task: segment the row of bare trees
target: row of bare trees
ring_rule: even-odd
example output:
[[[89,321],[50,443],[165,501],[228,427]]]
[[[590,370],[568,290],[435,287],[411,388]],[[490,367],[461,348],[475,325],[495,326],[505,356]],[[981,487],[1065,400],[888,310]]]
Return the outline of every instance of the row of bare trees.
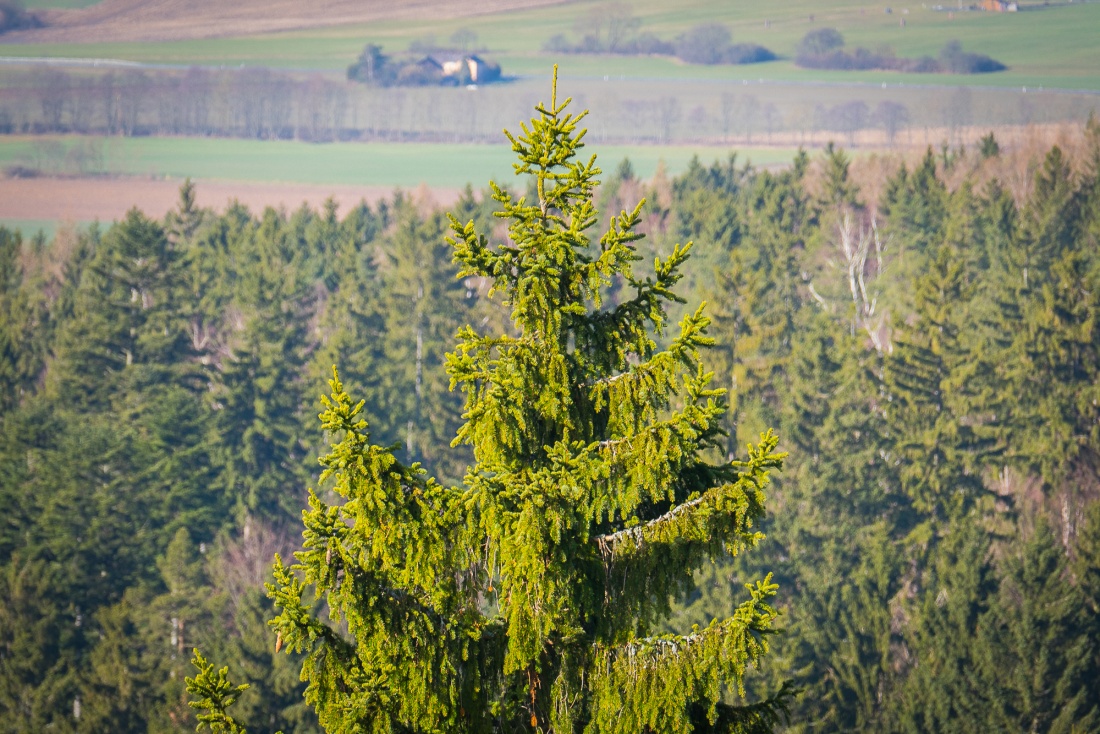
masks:
[[[346,85],[315,75],[301,78],[263,68],[248,68],[231,72],[193,68],[178,73],[150,72],[134,69],[101,73],[85,70],[70,72],[48,67],[20,76],[0,91],[0,132],[63,133],[122,135],[215,135],[247,138],[325,140],[336,139],[348,126],[348,91]]]
[[[538,100],[531,85],[522,80],[471,91],[460,88],[373,88],[334,77],[253,67],[238,69],[75,69],[43,68],[6,74],[0,81],[0,134],[184,135],[316,141],[365,140],[492,142],[499,139],[499,131]],[[1019,112],[1002,102],[997,110],[986,110],[988,100],[964,88],[907,99],[907,105],[882,93],[807,89],[808,95],[792,97],[778,88],[717,86],[711,95],[673,84],[639,85],[628,80],[615,85],[593,81],[578,94],[578,104],[591,109],[596,141],[607,143],[646,144],[695,143],[720,144],[811,144],[826,134],[856,148],[866,131],[876,131],[877,139],[892,145],[899,136],[923,127],[954,131],[995,121],[1028,124],[1053,114],[1074,113],[1087,118],[1088,110],[1065,107],[1073,101],[1020,94]]]

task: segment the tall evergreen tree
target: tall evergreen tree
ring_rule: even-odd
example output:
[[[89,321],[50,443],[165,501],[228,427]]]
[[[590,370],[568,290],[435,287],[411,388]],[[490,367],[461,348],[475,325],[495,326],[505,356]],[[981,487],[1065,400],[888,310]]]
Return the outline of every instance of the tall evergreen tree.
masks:
[[[981,460],[997,448],[995,432],[982,425],[982,414],[974,409],[982,381],[975,374],[985,363],[972,358],[969,345],[962,332],[973,291],[962,260],[951,247],[944,244],[930,262],[929,269],[912,284],[916,321],[909,327],[899,319],[895,350],[885,362],[885,381],[890,401],[887,412],[896,451],[905,458],[901,480],[915,507],[925,518],[944,519],[961,515],[975,505],[988,492],[981,480]],[[933,526],[926,524],[926,531],[933,532]]]
[[[488,277],[510,305],[519,336],[485,336],[467,326],[447,363],[451,379],[467,393],[466,420],[457,439],[472,445],[476,461],[461,487],[443,487],[416,466],[400,463],[392,450],[372,445],[361,411],[334,377],[322,424],[337,440],[322,464],[346,504],[329,507],[313,494],[298,565],[275,567],[276,645],[306,651],[307,695],[326,729],[603,732],[765,731],[775,723],[786,697],[737,704],[747,670],[765,656],[776,613],[769,603],[776,590],[768,577],[755,583],[733,616],[684,635],[654,635],[654,627],[668,612],[669,596],[692,588],[692,571],[713,554],[742,551],[758,542],[769,472],[783,463],[771,433],[743,461],[708,463],[708,450],[718,445],[723,391],[710,389],[699,351],[710,343],[701,308],[685,318],[669,348],[659,352],[651,334],[665,327],[664,311],[690,247],[678,247],[643,281],[631,274],[641,206],[621,213],[597,243],[586,234],[598,219],[592,200],[599,168],[576,157],[584,134],[554,92],[552,100],[512,142],[520,161],[516,173],[536,176],[538,198],[534,202],[494,189],[510,228],[510,242],[494,248],[468,224],[453,220],[455,254],[466,274]],[[225,678],[199,659],[200,673],[190,684],[210,710],[211,721],[231,728],[223,709],[235,694]],[[618,275],[635,294],[614,308],[601,309],[601,291]],[[303,596],[309,588],[327,602],[335,623],[346,624],[347,636],[314,614]]]
[[[979,629],[996,592],[997,582],[991,560],[989,535],[974,519],[954,524],[940,545],[923,580],[920,602],[907,612],[911,618],[905,633],[908,673],[895,694],[883,705],[889,712],[888,729],[916,734],[938,732],[986,732],[999,728],[990,721],[988,708],[983,700],[983,684],[976,672],[980,656]]]
[[[989,730],[1069,732],[1094,730],[1100,723],[1100,702],[1094,680],[1095,640],[1085,633],[1084,608],[1079,589],[1068,582],[1065,555],[1045,520],[1040,520],[1031,536],[1006,558],[1000,591],[993,607],[982,621],[979,629],[981,692],[988,712]]]
[[[35,284],[27,283],[21,260],[24,253],[24,244],[21,234],[0,226],[0,417],[19,404],[25,395],[34,391],[35,382],[42,371],[47,337],[46,322],[48,315],[41,298],[32,288]]]
[[[445,220],[441,213],[423,217],[408,199],[397,201],[393,209],[394,229],[381,243],[387,261],[382,269],[380,301],[383,305],[384,332],[379,346],[383,356],[377,363],[378,388],[367,396],[375,411],[388,419],[377,424],[379,438],[388,443],[400,442],[404,447],[403,459],[407,463],[421,462],[441,478],[458,479],[463,473],[469,456],[447,450],[461,422],[462,399],[448,390],[449,377],[445,370],[445,354],[457,330],[470,319],[474,293],[456,277],[458,269],[451,261],[451,251],[444,240]]]

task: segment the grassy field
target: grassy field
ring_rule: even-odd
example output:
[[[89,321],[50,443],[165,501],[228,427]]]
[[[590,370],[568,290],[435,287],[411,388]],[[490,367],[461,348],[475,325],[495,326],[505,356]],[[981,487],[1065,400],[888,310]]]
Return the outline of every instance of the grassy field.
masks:
[[[238,66],[242,64],[341,72],[367,41],[378,42],[392,52],[404,50],[412,40],[432,37],[444,43],[460,22],[477,33],[480,44],[501,61],[506,73],[544,74],[553,60],[560,61],[568,74],[707,79],[746,76],[793,81],[903,81],[917,84],[1017,86],[1048,86],[1076,89],[1100,89],[1100,44],[1095,41],[1100,25],[1100,2],[1055,5],[1013,14],[935,11],[920,2],[894,6],[888,15],[879,4],[800,0],[779,5],[762,0],[726,3],[715,0],[694,0],[672,6],[657,0],[636,0],[631,4],[644,30],[670,38],[699,22],[724,22],[731,26],[736,40],[761,43],[789,59],[745,67],[695,67],[660,58],[567,57],[552,59],[539,49],[555,33],[573,34],[577,21],[598,10],[599,2],[577,2],[546,8],[508,12],[457,21],[449,20],[392,21],[254,36],[152,43],[0,45],[0,56],[50,56],[116,58],[156,63]],[[970,76],[916,75],[879,72],[821,72],[799,69],[789,60],[799,39],[812,28],[834,26],[844,33],[849,45],[891,46],[902,56],[936,54],[946,40],[959,39],[966,50],[988,54],[1009,65],[1009,72]]]
[[[82,178],[13,180],[5,181],[12,200],[0,203],[0,226],[21,229],[28,236],[41,229],[50,240],[62,222],[113,221],[134,203],[157,217],[174,204],[179,183],[185,177],[196,178],[203,205],[224,206],[226,199],[239,197],[256,211],[279,202],[292,209],[308,198],[315,207],[326,196],[335,195],[347,208],[361,197],[385,196],[393,189],[418,190],[422,184],[440,194],[443,204],[468,182],[480,191],[492,179],[507,186],[516,182],[511,166],[514,157],[508,146],[441,144],[322,144],[215,139],[32,137],[0,136],[0,168],[16,165],[38,167],[48,174],[60,173],[70,152],[77,147],[97,149],[98,162]],[[695,154],[707,163],[728,156],[731,151],[723,148],[683,146],[592,146],[588,150],[597,154],[604,171],[612,171],[627,156],[640,176],[651,177],[662,163],[671,176],[683,170]],[[763,165],[789,163],[793,149],[753,149],[739,152],[739,158]],[[95,177],[105,175],[136,177],[117,181]]]
[[[52,241],[58,230],[63,226],[70,224],[79,229],[86,227],[92,222],[62,223],[55,220],[41,220],[7,219],[0,218],[0,226],[19,231],[23,234],[24,241],[30,239],[40,232],[47,242]]]
[[[88,7],[95,4],[101,0],[22,0],[23,7],[29,10],[50,9],[71,9]]]
[[[457,188],[469,183],[480,189],[492,178],[503,183],[513,179],[511,164],[515,157],[507,145],[362,143],[313,144],[297,142],[194,138],[94,138],[103,159],[89,173],[181,178],[186,177],[229,180],[400,187],[409,188],[425,183],[433,187]],[[640,176],[650,177],[662,160],[670,174],[681,171],[695,154],[707,162],[729,155],[728,148],[683,146],[590,146],[587,150],[597,154],[605,170],[612,169],[627,156]],[[70,148],[87,140],[72,136],[54,137],[0,136],[0,166],[25,165],[49,171],[62,164]],[[757,149],[739,152],[741,161],[747,157],[760,166],[789,162],[795,152],[790,149]]]
[[[784,57],[776,62],[743,66],[696,66],[666,58],[547,54],[540,49],[556,33],[576,39],[578,27],[591,27],[607,0],[581,0],[535,9],[516,9],[453,20],[428,17],[219,38],[123,43],[3,43],[0,36],[0,56],[110,58],[164,65],[266,66],[328,76],[339,79],[367,42],[381,43],[389,53],[403,52],[412,41],[433,39],[444,45],[457,29],[465,27],[516,82],[481,88],[474,97],[464,90],[352,88],[348,95],[352,119],[365,129],[446,137],[452,131],[472,139],[500,140],[495,131],[529,115],[532,103],[546,94],[552,63],[560,64],[563,92],[578,97],[578,108],[590,107],[593,134],[614,141],[740,140],[754,145],[775,139],[777,147],[741,149],[741,158],[765,165],[788,162],[797,144],[818,145],[823,136],[848,145],[884,145],[834,131],[826,113],[850,102],[864,103],[869,114],[885,103],[904,102],[910,117],[897,142],[909,146],[948,141],[968,143],[959,128],[976,134],[986,127],[1079,121],[1100,107],[1100,2],[1079,2],[1027,8],[1016,14],[934,11],[930,4],[907,0],[886,13],[883,5],[851,0],[740,0],[734,4],[720,0],[629,0],[642,30],[670,39],[699,23],[726,23],[737,41],[761,43]],[[452,189],[471,183],[480,189],[488,180],[511,181],[512,152],[504,145],[444,143],[311,143],[210,138],[93,138],[0,136],[0,168],[21,164],[51,174],[91,173],[176,180],[185,177],[213,181]],[[1006,72],[973,76],[803,70],[791,61],[797,43],[807,31],[832,26],[844,33],[849,46],[892,47],[901,56],[935,55],[947,40],[958,39],[967,51],[988,54],[1011,67]],[[640,176],[651,176],[661,162],[674,175],[696,154],[706,161],[725,157],[730,149],[683,142],[676,145],[592,145],[608,170],[629,156]],[[37,115],[43,102],[18,90],[6,97],[15,117]],[[92,0],[31,0],[29,8],[88,6]],[[269,5],[263,0],[236,0],[259,18]],[[143,112],[146,129],[157,129],[157,108],[150,103]],[[194,12],[188,3],[162,3],[166,13]],[[33,74],[18,66],[0,67],[0,75]],[[87,149],[82,157],[71,155],[79,145]]]

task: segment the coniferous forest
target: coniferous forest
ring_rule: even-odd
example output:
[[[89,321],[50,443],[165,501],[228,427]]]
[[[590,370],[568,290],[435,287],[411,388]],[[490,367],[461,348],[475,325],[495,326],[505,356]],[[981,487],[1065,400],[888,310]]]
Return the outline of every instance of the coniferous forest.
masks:
[[[732,158],[709,165],[697,161],[676,179],[638,180],[629,163],[604,162],[593,217],[603,225],[641,200],[634,278],[610,277],[603,310],[635,302],[647,283],[663,289],[679,243],[695,243],[679,271],[659,348],[675,355],[700,300],[710,321],[699,351],[729,407],[702,443],[715,462],[742,458],[770,427],[788,456],[767,487],[768,511],[755,552],[704,564],[694,582],[653,586],[659,596],[676,592],[663,631],[681,633],[736,615],[749,583],[773,574],[777,632],[742,698],[762,702],[790,681],[788,731],[1090,732],[1100,728],[1100,125],[1091,122],[1078,146],[1040,151],[1009,168],[991,135],[980,150],[944,150],[862,177],[845,151],[830,147],[781,170],[761,170]],[[195,647],[248,685],[232,712],[254,732],[320,732],[317,714],[303,699],[302,653],[278,649],[268,594],[273,556],[298,550],[309,487],[323,500],[334,490],[318,482],[330,438],[318,419],[334,366],[372,436],[406,467],[420,463],[444,484],[461,481],[475,458],[469,444],[451,442],[464,424],[464,399],[446,370],[459,331],[517,339],[518,318],[493,290],[507,271],[478,270],[476,253],[457,263],[447,214],[406,195],[349,211],[203,211],[185,184],[177,208],[160,221],[135,210],[120,222],[48,242],[0,229],[0,724],[11,732],[193,731],[197,723],[185,685]],[[519,239],[498,216],[502,197],[469,188],[450,212],[495,243]],[[541,201],[543,184],[518,178],[513,194]],[[690,401],[704,394],[701,374],[684,382]]]

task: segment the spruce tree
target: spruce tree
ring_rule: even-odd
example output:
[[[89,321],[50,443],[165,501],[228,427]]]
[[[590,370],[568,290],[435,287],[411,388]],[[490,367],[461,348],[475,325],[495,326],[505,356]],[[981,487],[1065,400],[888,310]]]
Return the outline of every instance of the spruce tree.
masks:
[[[580,160],[580,119],[558,102],[555,94],[512,141],[518,174],[536,178],[537,200],[493,188],[511,237],[495,247],[470,224],[452,220],[454,252],[464,275],[486,277],[511,309],[516,335],[486,335],[466,326],[446,364],[452,383],[466,393],[465,421],[455,441],[471,445],[475,459],[461,486],[442,486],[417,465],[400,463],[400,447],[373,446],[362,410],[334,376],[321,423],[334,442],[321,478],[344,503],[330,506],[311,492],[302,549],[291,567],[277,558],[269,592],[280,612],[272,622],[278,647],[306,653],[302,675],[322,726],[330,731],[447,731],[662,732],[771,730],[785,705],[786,693],[753,704],[742,699],[744,676],[766,654],[777,613],[770,603],[777,590],[769,577],[752,584],[734,615],[678,636],[654,634],[674,595],[693,588],[693,571],[711,557],[752,547],[759,541],[770,471],[782,465],[774,434],[764,434],[745,461],[711,460],[722,442],[718,423],[725,410],[723,391],[712,388],[699,351],[711,343],[701,307],[685,317],[666,350],[655,344],[691,246],[676,247],[644,280],[632,274],[641,206],[620,213],[597,242],[587,232],[598,221],[593,199],[599,173],[594,157]],[[198,655],[199,674],[189,684],[210,725],[240,731],[225,710],[240,690]],[[633,296],[605,309],[600,296],[618,278]],[[314,598],[326,602],[329,620],[318,615]]]
[[[1005,559],[998,597],[978,627],[979,658],[977,667],[984,707],[990,723],[987,730],[1060,732],[1095,731],[1100,722],[1100,698],[1096,694],[1094,661],[1096,640],[1088,634],[1088,612],[1079,588],[1068,583],[1065,554],[1044,518],[1038,521],[1032,534]]]
[[[377,387],[368,397],[380,416],[388,418],[375,423],[375,433],[386,443],[403,443],[402,460],[407,464],[420,461],[440,478],[460,479],[470,456],[447,449],[461,421],[462,400],[448,390],[449,377],[445,369],[445,355],[456,331],[469,320],[472,301],[469,290],[456,276],[458,269],[452,262],[452,254],[444,239],[448,221],[440,214],[423,217],[409,199],[398,199],[393,206],[394,228],[381,242],[385,260],[382,270],[380,297],[384,330],[378,345],[382,354],[376,367]]]
[[[19,261],[25,247],[20,233],[0,226],[0,417],[19,404],[27,393],[34,393],[34,384],[42,369],[48,332],[45,299],[37,294],[44,289],[41,283],[28,283]]]
[[[911,618],[905,631],[905,657],[911,669],[886,706],[891,710],[889,730],[916,734],[927,732],[984,732],[998,729],[989,720],[987,707],[982,695],[983,685],[976,673],[978,628],[996,592],[996,580],[990,558],[990,537],[977,522],[965,521],[952,524],[931,560],[923,581],[922,597],[910,612]]]
[[[980,476],[981,463],[999,450],[995,431],[975,419],[982,396],[979,391],[989,378],[981,372],[990,365],[974,357],[965,332],[973,286],[969,283],[962,258],[949,246],[943,245],[929,261],[927,271],[911,283],[915,310],[911,325],[899,319],[895,331],[896,348],[885,361],[884,381],[888,394],[887,418],[896,453],[905,459],[900,481],[916,510],[926,518],[952,518],[964,514],[982,500],[990,499]],[[933,525],[925,526],[923,533],[935,532]]]

